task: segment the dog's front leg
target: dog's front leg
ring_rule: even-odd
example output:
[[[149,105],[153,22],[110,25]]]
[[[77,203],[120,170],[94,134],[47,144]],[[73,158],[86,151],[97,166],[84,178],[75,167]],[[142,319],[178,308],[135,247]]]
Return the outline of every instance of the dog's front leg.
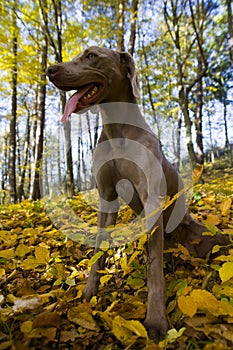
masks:
[[[106,257],[106,253],[105,253],[92,265],[91,269],[86,286],[83,292],[83,294],[86,300],[89,301],[93,296],[97,294],[100,280],[100,275],[97,270],[103,270],[104,268]],[[107,227],[113,225],[115,225],[117,215],[117,211],[111,212],[112,210],[108,213],[102,211],[100,206],[100,210],[98,214],[98,228],[99,226],[98,232],[94,254],[101,250],[100,247],[102,242],[105,241],[109,241],[109,233],[104,229]]]
[[[165,308],[165,287],[164,283],[163,262],[163,247],[164,243],[163,224],[163,217],[161,213],[157,213],[157,215],[160,215],[153,227],[152,229],[150,221],[153,219],[153,215],[149,220],[149,224],[148,230],[152,231],[149,235],[148,246],[148,273],[147,277],[148,295],[148,301],[146,317],[144,324],[148,331],[150,338],[158,340],[164,338],[168,329],[168,325]],[[146,215],[148,212],[146,210]]]

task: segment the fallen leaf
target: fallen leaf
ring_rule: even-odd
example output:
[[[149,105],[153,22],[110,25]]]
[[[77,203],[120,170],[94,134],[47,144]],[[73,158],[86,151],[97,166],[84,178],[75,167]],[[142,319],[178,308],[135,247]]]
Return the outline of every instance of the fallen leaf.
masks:
[[[98,252],[93,256],[92,257],[89,261],[88,263],[88,267],[91,267],[96,261],[100,259],[101,255],[102,257],[104,253],[103,251],[100,251]]]
[[[219,225],[221,222],[221,217],[219,215],[213,214],[208,214],[206,217],[206,221],[205,219],[204,223],[215,225]]]
[[[36,246],[35,248],[35,252],[36,262],[40,264],[47,264],[49,262],[50,258],[50,253],[48,249],[48,248],[40,246]]]
[[[231,279],[229,280],[219,285],[220,284],[215,284],[213,287],[213,292],[216,297],[219,298],[223,295],[225,295],[229,298],[233,298],[233,279]]]
[[[127,345],[134,343],[136,339],[135,335],[138,337],[148,338],[147,332],[145,328],[139,321],[133,320],[126,320],[120,316],[116,316],[113,321],[112,324],[112,331],[113,333],[116,337],[122,344]]]
[[[59,327],[61,320],[60,316],[55,312],[52,312],[46,311],[39,314],[37,315],[33,321],[32,328],[39,328],[55,326],[55,327]]]
[[[60,340],[61,342],[65,342],[65,343],[69,341],[74,342],[76,337],[77,339],[79,335],[77,331],[73,330],[68,330],[70,331],[62,331],[60,336]]]
[[[57,331],[57,328],[53,327],[48,327],[50,328],[36,328],[32,329],[32,330],[28,335],[28,337],[33,338],[40,338],[44,337],[50,340],[51,341],[55,339]]]
[[[204,167],[202,164],[197,164],[193,170],[192,175],[193,185],[196,184],[202,175]]]
[[[102,285],[107,284],[109,280],[114,276],[112,275],[106,274],[108,275],[101,276],[100,279],[100,284]]]
[[[0,257],[8,259],[12,259],[16,256],[15,255],[14,249],[4,249],[6,250],[1,250],[0,253]]]
[[[32,328],[32,323],[34,322],[30,321],[27,321],[23,322],[20,328],[22,332],[27,334],[31,332]]]
[[[228,198],[223,202],[220,204],[220,208],[222,216],[226,216],[228,215],[231,208],[232,200],[232,198],[228,197],[230,198]]]
[[[5,269],[4,268],[0,268],[0,278],[2,278],[5,274]]]
[[[206,290],[196,289],[197,290],[193,290],[190,294],[194,300],[197,305],[197,308],[202,311],[208,312],[215,316],[221,316],[228,315],[232,317],[233,315],[233,306],[226,302],[217,300],[214,295],[207,291]]]
[[[16,249],[15,251],[17,256],[22,257],[23,257],[31,251],[31,248],[28,246],[24,244],[19,244]]]
[[[223,264],[221,268],[220,266],[219,273],[220,277],[222,281],[222,282],[226,282],[227,281],[233,277],[233,262],[227,262]]]
[[[182,312],[184,314],[192,318],[196,313],[197,311],[197,304],[195,300],[195,299],[192,298],[192,296],[186,296],[182,295],[178,297],[178,304],[179,308]]]
[[[70,321],[83,327],[84,328],[97,331],[99,330],[99,328],[96,323],[92,316],[92,312],[91,307],[86,303],[84,304],[78,305],[77,307],[73,307],[69,309],[67,314],[68,318]]]

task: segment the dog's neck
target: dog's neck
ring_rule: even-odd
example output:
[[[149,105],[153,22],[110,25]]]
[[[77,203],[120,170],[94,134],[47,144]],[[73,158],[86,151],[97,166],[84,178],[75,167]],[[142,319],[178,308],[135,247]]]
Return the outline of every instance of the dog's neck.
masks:
[[[135,127],[151,132],[152,132],[149,126],[142,115],[138,105],[137,104],[122,102],[113,102],[111,103],[107,103],[99,105],[101,111],[103,128],[104,132],[108,139],[115,138],[114,135],[120,137],[131,138],[130,136],[132,132]]]

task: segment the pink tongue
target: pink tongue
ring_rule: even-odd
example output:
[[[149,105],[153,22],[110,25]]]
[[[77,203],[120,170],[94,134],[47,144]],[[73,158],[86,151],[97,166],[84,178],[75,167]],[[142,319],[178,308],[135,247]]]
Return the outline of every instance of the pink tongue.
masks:
[[[65,106],[64,114],[63,115],[61,121],[65,124],[68,120],[70,116],[77,108],[78,103],[81,97],[82,98],[94,85],[95,84],[90,84],[80,89],[70,97]]]
[[[66,103],[65,108],[61,121],[64,123],[66,123],[68,120],[71,114],[75,111],[79,100],[82,95],[81,93],[77,92],[73,94]]]

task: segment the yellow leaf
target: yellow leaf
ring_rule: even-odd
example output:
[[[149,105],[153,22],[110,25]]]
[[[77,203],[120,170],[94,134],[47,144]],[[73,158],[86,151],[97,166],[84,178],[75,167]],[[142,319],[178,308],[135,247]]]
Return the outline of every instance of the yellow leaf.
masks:
[[[226,282],[227,281],[233,277],[233,262],[227,262],[222,265],[222,266],[219,270],[219,274],[222,281],[222,282]]]
[[[185,330],[185,327],[183,327],[178,331],[175,329],[174,328],[169,330],[167,333],[166,341],[169,343],[171,343],[175,342],[178,338],[182,336]]]
[[[110,245],[109,242],[110,241],[105,241],[107,240],[103,241],[102,241],[100,245],[100,249],[104,251],[107,251],[108,250]]]
[[[193,184],[196,184],[200,178],[202,174],[204,167],[202,164],[197,164],[193,170],[192,174]]]
[[[190,286],[185,286],[182,290],[182,295],[186,296],[187,295],[190,293],[193,288]]]
[[[143,248],[148,239],[148,234],[145,233],[140,237],[138,245],[138,250],[143,250]]]
[[[124,255],[120,260],[121,269],[124,271],[127,269],[128,265],[127,259],[127,255]]]
[[[25,255],[31,251],[30,247],[27,247],[29,246],[23,244],[19,244],[16,249],[16,255],[20,257],[24,257]]]
[[[15,253],[13,249],[4,249],[6,250],[1,250],[0,253],[0,257],[9,259],[13,259],[15,257]]]
[[[50,255],[49,250],[45,247],[38,246],[36,247],[35,248],[35,252],[36,262],[40,264],[46,264],[48,263],[50,259]]]
[[[187,248],[186,248],[180,244],[178,244],[178,247],[179,251],[183,253],[184,255],[189,257],[190,255],[190,254]]]
[[[127,260],[127,256],[125,255],[121,260],[121,267],[123,271],[123,277],[129,274],[133,269],[133,268],[128,265]]]
[[[209,214],[208,214],[206,218],[205,223],[211,224],[214,225],[219,225],[221,222],[221,217],[219,215]]]
[[[23,260],[21,264],[20,263],[20,267],[26,270],[28,270],[36,268],[38,266],[38,262],[34,259],[36,258],[32,256],[29,256],[27,259]]]
[[[214,254],[218,252],[221,248],[221,246],[217,245],[215,245],[212,249],[212,254]]]
[[[128,328],[133,332],[139,337],[148,338],[147,332],[144,326],[139,321],[135,320],[130,320],[125,322],[127,322],[127,324]]]
[[[5,274],[5,269],[4,268],[0,268],[0,278],[2,278]]]
[[[135,277],[137,278],[135,278],[130,275],[129,276],[127,279],[127,284],[130,285],[131,288],[135,289],[139,289],[143,287],[145,283],[145,281],[141,278]]]
[[[229,213],[231,207],[232,201],[232,200],[233,199],[229,198],[227,199],[223,202],[220,204],[220,208],[222,216],[227,216]]]
[[[178,297],[178,304],[179,308],[182,312],[184,314],[192,318],[196,313],[197,311],[197,305],[195,301],[192,297],[193,296],[188,296],[180,295],[182,296]]]
[[[132,344],[134,338],[136,341],[135,335],[139,337],[148,338],[147,332],[143,325],[138,321],[134,320],[126,320],[120,316],[116,316],[113,321],[112,324],[112,331],[116,338],[122,342],[122,344],[127,345]]]
[[[196,303],[198,308],[199,309],[203,311],[208,312],[215,316],[222,316],[226,315],[233,316],[233,307],[229,304],[226,302],[217,300],[211,293],[205,290],[204,290],[196,289],[198,290],[194,290],[189,294],[192,296]]]
[[[131,256],[129,260],[128,266],[129,265],[130,266],[133,262],[135,259],[140,253],[139,251],[135,251]]]
[[[92,257],[89,261],[88,263],[88,267],[91,267],[102,255],[103,257],[104,252],[103,251],[99,251],[93,256]]]
[[[112,324],[112,332],[115,336],[122,344],[126,345],[131,343],[132,339],[132,332],[126,327],[124,327],[124,323],[122,321],[123,319],[126,323],[126,320],[125,320],[119,316],[116,316],[113,321]]]
[[[85,304],[81,304],[76,307],[73,307],[69,309],[67,315],[69,320],[74,323],[82,327],[90,330],[94,330],[98,331],[99,329],[99,327],[97,326],[95,321],[92,316],[92,312],[91,307],[89,303],[83,303]]]
[[[103,285],[107,283],[112,277],[113,276],[109,274],[107,275],[101,276],[100,279],[100,284]]]
[[[32,323],[34,322],[30,321],[26,321],[24,322],[23,322],[20,328],[23,333],[30,333],[32,329]]]
[[[216,283],[213,287],[213,292],[216,297],[221,298],[222,295],[226,295],[230,298],[233,298],[233,279],[231,279],[226,282],[219,285],[217,284]]]

